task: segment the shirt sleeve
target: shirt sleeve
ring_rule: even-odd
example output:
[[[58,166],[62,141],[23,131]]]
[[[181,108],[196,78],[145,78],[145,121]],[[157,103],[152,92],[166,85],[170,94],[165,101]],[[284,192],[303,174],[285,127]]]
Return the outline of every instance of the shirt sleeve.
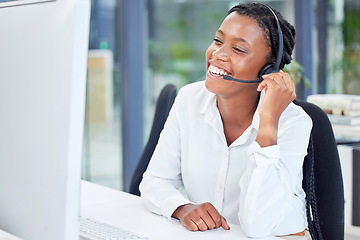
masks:
[[[296,196],[302,195],[297,193],[301,185],[303,160],[306,155],[312,123],[310,118],[304,112],[300,117],[298,116],[283,120],[279,122],[278,141],[277,145],[262,147],[255,141],[251,144],[248,150],[249,161],[245,171],[240,180],[240,203],[238,217],[244,231],[249,237],[262,237],[272,235],[276,235],[276,227],[292,212],[293,202]]]
[[[182,94],[180,90],[171,109],[163,130],[160,135],[159,140],[147,169],[143,176],[143,179],[140,185],[141,198],[149,210],[157,214],[162,215],[170,219],[177,207],[191,202],[178,190],[182,185],[180,151],[181,153],[180,136],[180,131],[178,121],[178,117],[177,108]]]

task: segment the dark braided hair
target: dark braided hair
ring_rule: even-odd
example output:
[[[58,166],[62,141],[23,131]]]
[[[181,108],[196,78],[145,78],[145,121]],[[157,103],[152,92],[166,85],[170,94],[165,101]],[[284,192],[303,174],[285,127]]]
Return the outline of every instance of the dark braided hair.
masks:
[[[313,139],[311,135],[310,136],[308,148],[308,155],[304,158],[303,173],[303,188],[306,193],[306,211],[309,231],[311,235],[313,240],[323,240],[318,217],[317,207],[317,203],[315,193],[315,183],[314,160],[314,154]]]
[[[269,46],[272,50],[270,54],[267,58],[268,63],[275,62],[279,47],[278,31],[276,21],[273,15],[269,9],[267,5],[260,3],[246,3],[242,4],[238,4],[229,10],[228,14],[235,12],[241,15],[247,16],[252,18],[257,21],[259,27],[263,30],[265,38]],[[280,65],[281,70],[287,64],[291,63],[292,57],[291,57],[295,44],[295,28],[287,21],[283,17],[279,12],[274,9],[270,7],[275,13],[279,21],[281,29],[283,33],[283,38],[284,46],[282,58]]]

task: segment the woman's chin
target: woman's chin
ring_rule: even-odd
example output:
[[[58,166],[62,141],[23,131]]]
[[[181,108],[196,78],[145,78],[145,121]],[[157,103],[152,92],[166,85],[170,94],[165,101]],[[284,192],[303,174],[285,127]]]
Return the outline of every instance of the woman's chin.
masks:
[[[218,94],[220,90],[224,88],[226,83],[224,82],[226,81],[221,78],[212,78],[206,77],[205,84],[205,86],[207,89],[209,91],[216,94],[217,92]]]

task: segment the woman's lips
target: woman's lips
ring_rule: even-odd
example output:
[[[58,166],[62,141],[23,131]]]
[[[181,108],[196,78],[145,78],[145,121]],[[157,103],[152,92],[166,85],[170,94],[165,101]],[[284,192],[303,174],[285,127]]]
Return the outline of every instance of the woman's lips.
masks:
[[[210,63],[209,67],[208,68],[208,73],[213,76],[216,77],[221,77],[221,78],[226,75],[232,75],[229,72],[224,69],[221,68],[214,65]]]

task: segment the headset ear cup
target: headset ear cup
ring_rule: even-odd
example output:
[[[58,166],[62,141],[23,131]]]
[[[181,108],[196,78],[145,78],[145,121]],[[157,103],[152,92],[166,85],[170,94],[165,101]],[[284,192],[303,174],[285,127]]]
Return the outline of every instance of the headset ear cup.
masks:
[[[272,63],[268,63],[264,65],[260,70],[258,74],[258,78],[261,79],[262,79],[262,76],[273,72],[273,70],[274,64]]]

